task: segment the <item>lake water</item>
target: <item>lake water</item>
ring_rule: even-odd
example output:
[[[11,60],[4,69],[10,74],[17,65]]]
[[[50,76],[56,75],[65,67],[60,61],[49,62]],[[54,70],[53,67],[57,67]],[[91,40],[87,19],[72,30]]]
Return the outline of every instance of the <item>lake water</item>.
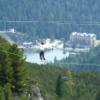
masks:
[[[45,54],[46,62],[52,62],[53,63],[55,58],[58,60],[60,60],[69,56],[69,52],[63,53],[63,50],[61,49],[52,49],[54,50],[46,51]],[[33,52],[32,48],[31,50],[29,49],[25,49],[25,52],[24,53],[26,57],[26,61],[28,62],[40,64],[41,62],[39,55],[39,52]]]

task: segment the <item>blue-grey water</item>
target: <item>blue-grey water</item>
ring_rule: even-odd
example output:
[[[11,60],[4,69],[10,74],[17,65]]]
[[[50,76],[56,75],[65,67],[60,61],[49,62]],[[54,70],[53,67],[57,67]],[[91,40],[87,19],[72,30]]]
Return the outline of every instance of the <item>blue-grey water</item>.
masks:
[[[55,49],[45,52],[46,63],[47,61],[48,63],[51,62],[53,63],[56,56],[57,61],[58,60],[60,60],[69,56],[70,56],[71,53],[72,55],[77,53],[72,52],[69,52],[63,53],[63,50],[61,49]],[[42,63],[39,57],[39,52],[34,52],[34,50],[32,49],[28,49],[28,48],[24,50],[24,54],[26,57],[26,61],[28,62],[40,64],[43,63],[43,61]],[[67,68],[75,71],[91,71],[89,70],[94,71],[100,71],[100,67],[98,66],[93,67],[95,66],[86,66],[86,63],[85,65],[83,64],[80,66],[71,66]]]
[[[52,62],[53,63],[55,58],[58,60],[60,60],[69,56],[69,52],[63,53],[63,50],[61,49],[52,49],[54,50],[46,51],[45,54],[46,62],[49,62],[47,63]],[[41,62],[39,55],[39,52],[35,52],[31,49],[30,51],[30,49],[26,49],[24,53],[26,57],[26,61],[28,62],[40,64]]]

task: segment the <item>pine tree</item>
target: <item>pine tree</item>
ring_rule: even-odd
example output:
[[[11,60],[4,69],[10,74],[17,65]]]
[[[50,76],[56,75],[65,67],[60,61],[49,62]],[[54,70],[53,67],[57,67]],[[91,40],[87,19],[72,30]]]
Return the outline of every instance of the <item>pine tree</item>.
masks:
[[[100,100],[100,90],[99,90],[96,95],[96,96],[95,100]]]
[[[4,86],[6,83],[10,83],[12,79],[12,68],[10,66],[9,57],[8,59],[8,54],[2,50],[2,48],[0,48],[1,49],[0,53],[0,85]]]
[[[5,99],[6,100],[13,100],[13,96],[11,88],[11,86],[8,82],[4,87]]]
[[[25,95],[21,95],[20,98],[20,100],[27,100],[26,96]]]
[[[0,100],[5,100],[4,91],[3,92],[3,87],[0,86]]]
[[[12,84],[13,88],[13,92],[15,92],[19,94],[20,93],[23,91],[25,86],[24,86],[26,78],[26,74],[25,59],[23,57],[23,51],[17,47],[18,46],[14,44],[14,45],[11,46],[9,50],[10,53],[11,51],[11,54],[9,55],[11,62],[11,66],[13,69],[13,74],[12,78],[13,76]]]
[[[62,95],[62,79],[61,75],[59,75],[56,82],[56,93],[58,97],[61,97]]]

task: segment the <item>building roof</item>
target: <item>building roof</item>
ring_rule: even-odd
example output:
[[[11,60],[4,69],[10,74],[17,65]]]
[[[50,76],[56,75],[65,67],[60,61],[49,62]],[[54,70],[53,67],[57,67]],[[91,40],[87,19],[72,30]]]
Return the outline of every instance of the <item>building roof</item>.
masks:
[[[90,37],[94,37],[95,36],[96,38],[96,34],[92,33],[87,33],[83,32],[85,33],[72,32],[72,34],[70,35],[77,36],[75,35],[79,36],[83,36]]]

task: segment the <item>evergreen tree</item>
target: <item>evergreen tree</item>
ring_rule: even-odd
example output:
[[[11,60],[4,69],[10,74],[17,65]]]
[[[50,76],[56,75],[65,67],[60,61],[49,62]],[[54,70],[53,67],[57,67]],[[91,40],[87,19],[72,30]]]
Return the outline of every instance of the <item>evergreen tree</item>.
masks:
[[[9,55],[11,62],[11,66],[13,69],[13,73],[12,78],[13,76],[12,84],[13,88],[13,92],[15,92],[19,94],[20,93],[23,91],[25,86],[24,87],[26,78],[26,72],[25,59],[23,57],[23,51],[22,50],[17,48],[17,44],[16,46],[15,44],[11,46],[9,50],[10,53],[11,51],[11,54]]]
[[[0,100],[5,100],[4,91],[3,92],[3,87],[0,86]]]
[[[62,88],[63,96],[66,96],[66,100],[73,100],[74,92],[74,88],[73,75],[71,71],[69,70],[65,70],[67,71],[63,73],[63,78],[62,76],[63,82],[63,87]]]
[[[26,96],[25,95],[21,95],[20,98],[20,100],[27,100]]]
[[[4,86],[6,83],[10,83],[12,79],[12,68],[10,66],[9,57],[8,59],[8,54],[5,52],[4,52],[2,48],[0,48],[1,52],[0,50],[0,85]]]
[[[8,82],[4,87],[5,99],[6,100],[13,100],[13,96],[11,88],[11,86]]]
[[[100,100],[100,90],[99,90],[96,95],[96,96],[95,100]]]
[[[60,74],[57,79],[56,86],[56,93],[58,96],[59,97],[63,96],[62,95],[62,78]]]

